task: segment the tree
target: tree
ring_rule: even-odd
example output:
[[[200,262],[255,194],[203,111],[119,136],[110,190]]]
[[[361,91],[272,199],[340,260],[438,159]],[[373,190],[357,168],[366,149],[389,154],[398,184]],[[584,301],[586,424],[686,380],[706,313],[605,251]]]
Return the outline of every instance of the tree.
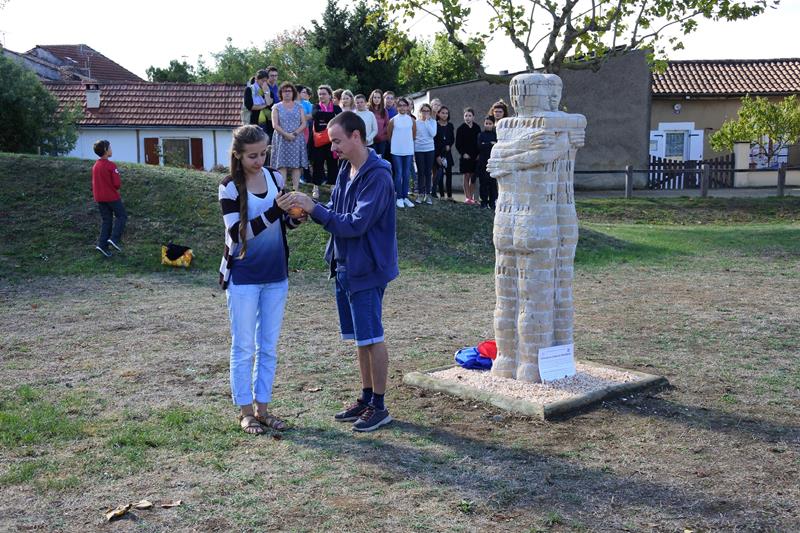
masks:
[[[433,41],[418,40],[400,63],[398,75],[398,81],[404,92],[415,92],[430,87],[463,81],[472,77],[473,73],[469,60],[448,40],[446,35],[436,34]]]
[[[269,64],[275,66],[279,69],[280,79],[308,86],[315,90],[319,85],[328,84],[334,87],[355,87],[358,79],[344,69],[333,66],[326,62],[326,58],[329,54],[327,46],[317,47],[311,44],[301,29],[293,32],[287,32],[268,42],[265,49]]]
[[[201,56],[195,69],[196,81],[208,83],[243,83],[250,79],[258,70],[274,65],[279,71],[279,79],[309,86],[314,88],[324,83],[334,85],[351,87],[356,84],[356,79],[341,69],[329,67],[324,61],[328,53],[327,47],[317,48],[309,44],[303,32],[298,30],[285,32],[270,40],[265,42],[263,48],[253,46],[246,48],[237,48],[232,43],[232,39],[228,38],[225,48],[219,52],[212,53],[213,64],[209,66]]]
[[[737,119],[725,121],[719,130],[711,135],[710,142],[713,149],[718,151],[731,150],[736,142],[748,142],[759,149],[759,155],[765,156],[769,167],[780,151],[789,145],[797,143],[800,139],[800,104],[794,94],[778,102],[772,102],[766,98],[744,96]]]
[[[541,62],[546,72],[557,73],[563,68],[597,68],[610,57],[621,55],[639,49],[652,49],[655,57],[663,55],[668,48],[675,50],[684,47],[674,31],[685,35],[696,30],[700,20],[743,20],[760,14],[770,7],[777,7],[779,0],[482,0],[491,13],[486,33],[469,33],[466,25],[472,13],[470,0],[382,0],[383,11],[396,27],[422,17],[430,17],[438,23],[451,43],[468,57],[477,76],[484,76],[483,67],[474,48],[501,31],[522,54],[528,70],[534,70],[534,52],[540,45],[544,45]],[[391,53],[391,43],[384,43],[382,54]]]
[[[0,53],[0,151],[27,153],[35,153],[40,150],[47,154],[56,155],[68,152],[74,147],[77,140],[77,122],[83,112],[77,108],[67,108],[59,110],[59,102],[42,84],[33,72],[11,60]]]
[[[238,48],[232,45],[232,38],[228,37],[226,46],[221,51],[210,54],[214,63],[213,67],[208,67],[202,57],[198,59],[198,65],[196,69],[199,81],[206,82],[233,83],[243,83],[248,80],[260,69],[266,68],[268,64],[267,55],[263,49],[259,49],[254,46],[247,48]]]
[[[180,82],[189,83],[194,82],[198,79],[194,71],[194,67],[184,61],[180,62],[173,58],[167,68],[162,69],[154,66],[149,67],[146,71],[149,81],[154,82]]]
[[[395,33],[388,18],[382,16],[377,7],[369,5],[365,0],[360,0],[350,12],[344,8],[340,8],[336,0],[329,0],[320,22],[313,20],[311,30],[307,32],[308,41],[313,47],[326,49],[325,64],[332,68],[341,69],[358,80],[354,85],[343,86],[368,95],[373,89],[398,90],[398,72],[403,54],[409,50],[412,43],[406,38],[404,33]],[[393,52],[376,56],[375,52],[384,40],[390,40],[394,43]]]

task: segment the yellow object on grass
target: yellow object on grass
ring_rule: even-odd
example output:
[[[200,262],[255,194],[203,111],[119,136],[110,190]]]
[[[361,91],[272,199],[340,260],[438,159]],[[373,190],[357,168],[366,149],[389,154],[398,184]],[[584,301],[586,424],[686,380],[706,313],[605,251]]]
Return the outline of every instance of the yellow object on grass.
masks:
[[[187,247],[170,243],[167,245],[162,245],[161,250],[161,264],[163,265],[188,268],[193,260],[193,253],[191,249]]]

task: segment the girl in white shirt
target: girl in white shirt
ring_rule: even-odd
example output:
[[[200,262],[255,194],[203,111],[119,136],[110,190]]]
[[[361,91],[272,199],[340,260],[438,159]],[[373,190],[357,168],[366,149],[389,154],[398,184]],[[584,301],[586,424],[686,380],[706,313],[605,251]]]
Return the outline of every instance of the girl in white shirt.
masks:
[[[397,100],[396,106],[399,113],[389,122],[388,133],[390,141],[390,148],[397,200],[395,205],[399,208],[415,206],[408,197],[410,172],[414,153],[414,139],[416,135],[416,124],[409,114],[410,103],[406,98],[402,97]]]
[[[356,109],[355,113],[364,121],[366,128],[366,145],[369,147],[373,147],[375,136],[376,138],[378,126],[376,118],[373,112],[367,109],[366,98],[362,93],[355,96]]]

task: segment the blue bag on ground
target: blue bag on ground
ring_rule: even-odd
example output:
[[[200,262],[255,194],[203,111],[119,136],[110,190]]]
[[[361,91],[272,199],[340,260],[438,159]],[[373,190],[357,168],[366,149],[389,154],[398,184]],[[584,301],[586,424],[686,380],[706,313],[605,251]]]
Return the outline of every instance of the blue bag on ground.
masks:
[[[457,351],[454,358],[456,363],[462,367],[468,369],[475,369],[486,370],[491,369],[493,360],[482,356],[481,356],[476,347],[466,347]]]

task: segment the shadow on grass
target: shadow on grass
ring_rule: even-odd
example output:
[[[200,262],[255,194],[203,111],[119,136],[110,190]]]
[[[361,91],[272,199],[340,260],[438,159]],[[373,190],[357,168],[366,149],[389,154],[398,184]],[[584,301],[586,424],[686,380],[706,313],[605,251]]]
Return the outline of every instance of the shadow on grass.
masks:
[[[632,509],[648,508],[659,515],[658,520],[673,520],[680,523],[712,523],[716,526],[734,526],[736,514],[748,512],[748,525],[760,530],[769,530],[777,526],[774,518],[761,510],[753,511],[748,503],[710,496],[695,488],[653,482],[640,478],[617,475],[605,469],[583,466],[572,461],[529,450],[474,439],[443,430],[395,420],[392,426],[382,430],[403,434],[417,444],[407,445],[369,436],[344,437],[340,430],[303,428],[294,429],[287,437],[298,445],[337,454],[348,455],[382,470],[396,482],[418,480],[427,487],[446,486],[458,493],[460,497],[474,500],[490,514],[501,512],[513,515],[516,507],[542,513],[554,511],[572,517],[579,523],[581,518],[591,518],[599,524],[616,520],[622,526],[625,513],[619,513],[619,506],[627,506]]]
[[[767,443],[787,442],[796,445],[800,444],[800,426],[778,424],[765,420],[739,416],[714,409],[702,407],[688,406],[653,396],[648,396],[635,401],[625,403],[617,402],[611,402],[606,405],[622,413],[631,414],[643,417],[656,417],[683,424],[692,428],[707,430],[748,439],[756,438]]]

